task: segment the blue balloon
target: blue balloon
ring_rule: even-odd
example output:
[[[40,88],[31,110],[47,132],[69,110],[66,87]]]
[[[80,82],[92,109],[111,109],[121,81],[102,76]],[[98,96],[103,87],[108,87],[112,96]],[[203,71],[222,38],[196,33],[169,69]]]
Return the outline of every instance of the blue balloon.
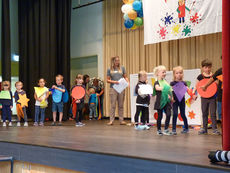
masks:
[[[143,16],[143,10],[142,9],[139,11],[137,11],[137,16],[142,18]]]
[[[123,16],[124,20],[128,20],[129,18],[127,13],[126,12]]]
[[[130,27],[131,29],[134,24],[134,21],[129,19],[127,20],[125,20],[124,24],[126,28],[130,29]]]
[[[134,1],[133,4],[133,8],[136,12],[137,11],[141,10],[142,6],[142,3],[139,1]]]

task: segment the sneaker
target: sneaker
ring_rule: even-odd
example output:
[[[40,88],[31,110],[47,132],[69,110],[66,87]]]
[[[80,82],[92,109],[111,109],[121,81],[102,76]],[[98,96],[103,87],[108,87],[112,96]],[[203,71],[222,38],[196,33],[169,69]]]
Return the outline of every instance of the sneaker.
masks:
[[[58,126],[62,126],[62,122],[60,122],[59,121]]]
[[[44,126],[44,124],[45,123],[41,122],[40,121],[39,126]]]
[[[221,135],[221,133],[216,129],[212,131],[214,132],[211,134],[217,135]]]
[[[164,136],[165,135],[168,135],[169,136],[173,134],[167,129],[163,131]]]
[[[78,121],[78,124],[77,122],[75,126],[78,127],[82,127],[82,126]]]
[[[38,123],[36,122],[34,122],[33,126],[38,126]]]
[[[86,125],[84,123],[80,122],[78,123],[82,126]]]
[[[6,122],[3,122],[3,127],[6,127]]]
[[[145,130],[145,127],[142,125],[136,125],[135,128],[135,130]]]
[[[126,122],[125,121],[121,121],[120,124],[121,125],[126,125]]]
[[[189,130],[187,129],[183,129],[181,132],[181,134],[185,134],[189,133]]]
[[[53,122],[52,121],[51,126],[56,126],[56,124],[57,123]]]
[[[20,127],[21,126],[19,121],[18,123],[17,121],[17,127]]]
[[[149,130],[151,128],[149,126],[145,124],[146,125],[143,125],[145,130]]]
[[[157,135],[163,136],[163,134],[161,130],[158,130],[157,133]]]
[[[177,132],[176,131],[172,131],[172,135],[177,135]]]
[[[25,122],[24,125],[24,127],[28,127],[28,122]]]
[[[7,125],[11,127],[12,126],[12,122],[8,122],[10,123]]]
[[[198,131],[198,135],[207,135],[207,131],[203,130],[205,129],[200,129],[202,130]]]
[[[109,123],[106,124],[110,126],[114,124],[113,123],[111,120]]]
[[[89,120],[92,120],[92,118],[89,118]]]

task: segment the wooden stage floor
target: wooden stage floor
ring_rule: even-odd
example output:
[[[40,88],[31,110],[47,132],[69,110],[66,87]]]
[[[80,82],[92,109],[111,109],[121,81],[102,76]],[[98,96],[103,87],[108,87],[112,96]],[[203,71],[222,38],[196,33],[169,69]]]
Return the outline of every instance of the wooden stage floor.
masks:
[[[189,134],[180,134],[181,129],[178,129],[178,136],[158,136],[156,133],[156,127],[152,127],[150,130],[140,131],[135,130],[133,126],[121,126],[117,120],[113,126],[107,126],[106,124],[109,120],[103,120],[101,121],[83,121],[87,125],[83,127],[75,127],[74,121],[68,121],[63,123],[63,126],[50,126],[51,122],[46,122],[44,127],[33,127],[31,123],[29,127],[0,127],[0,141],[41,146],[88,152],[111,155],[113,155],[151,160],[165,161],[170,163],[174,163],[213,168],[224,168],[216,165],[210,164],[208,157],[208,151],[221,149],[221,136],[209,135],[198,135],[196,130],[191,129]],[[230,169],[230,167],[225,166],[224,169]]]

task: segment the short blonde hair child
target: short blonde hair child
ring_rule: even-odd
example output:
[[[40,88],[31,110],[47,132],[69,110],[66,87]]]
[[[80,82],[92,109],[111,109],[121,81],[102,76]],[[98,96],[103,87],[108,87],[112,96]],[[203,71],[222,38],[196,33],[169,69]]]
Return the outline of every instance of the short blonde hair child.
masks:
[[[22,84],[23,87],[23,83],[21,81],[17,81],[15,84],[15,88],[17,84]]]
[[[89,91],[90,95],[91,94],[95,92],[95,89],[94,88],[90,88]]]
[[[63,82],[63,78],[65,78],[61,75],[60,74],[56,75],[56,78],[60,78]]]
[[[177,80],[176,79],[175,75],[176,71],[182,71],[183,77],[182,76],[182,80],[184,76],[183,67],[181,66],[176,66],[178,67],[174,67],[173,70],[173,80]]]
[[[166,67],[162,65],[158,65],[160,66],[155,67],[153,70],[154,75],[157,77],[159,72],[159,71],[164,70],[166,70]]]
[[[11,89],[11,85],[10,81],[3,81],[1,85],[1,89],[3,90],[4,89],[4,85],[7,86],[5,85],[9,86],[9,91]]]
[[[141,76],[146,75],[147,75],[147,72],[145,70],[141,70],[138,74],[138,78],[139,80]]]

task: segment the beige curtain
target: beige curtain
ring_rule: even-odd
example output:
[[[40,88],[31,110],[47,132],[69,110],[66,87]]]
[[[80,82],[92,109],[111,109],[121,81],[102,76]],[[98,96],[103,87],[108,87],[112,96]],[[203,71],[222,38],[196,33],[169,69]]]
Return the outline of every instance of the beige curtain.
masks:
[[[141,70],[145,70],[148,72],[152,72],[154,67],[161,64],[166,66],[167,70],[171,70],[175,66],[180,65],[184,67],[184,69],[189,69],[200,68],[201,61],[207,58],[213,61],[213,71],[214,71],[221,66],[221,62],[220,58],[222,50],[222,45],[221,43],[222,37],[221,33],[207,35],[179,40],[165,42],[144,46],[144,32],[143,27],[133,31],[125,28],[123,24],[123,15],[121,11],[121,7],[123,3],[122,0],[106,0],[104,3],[104,16],[103,49],[105,82],[107,77],[106,73],[108,68],[110,67],[110,60],[112,56],[118,55],[121,59],[121,64],[126,68],[128,77],[132,73],[137,73]],[[124,116],[129,118],[131,117],[130,106],[130,93],[129,89],[126,89],[126,94],[124,108]],[[104,108],[105,110],[105,116],[109,116],[110,111],[109,88],[109,84],[106,83]]]

